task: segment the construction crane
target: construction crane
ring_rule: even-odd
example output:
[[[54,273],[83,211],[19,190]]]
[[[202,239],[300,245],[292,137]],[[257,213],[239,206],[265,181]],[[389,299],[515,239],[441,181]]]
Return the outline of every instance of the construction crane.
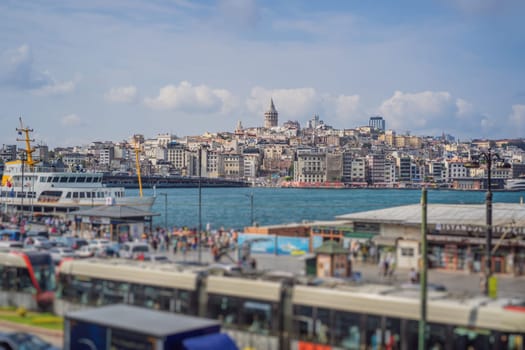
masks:
[[[31,147],[31,142],[35,141],[29,137],[31,136],[28,134],[34,130],[26,126],[24,128],[24,125],[21,117],[19,117],[20,127],[21,128],[16,128],[16,132],[17,131],[19,135],[25,134],[23,139],[18,139],[17,137],[17,141],[23,141],[26,143],[26,147],[23,151],[26,155],[25,159],[25,163],[28,165],[32,168],[36,162],[33,160],[33,156],[32,155],[35,151],[35,149]],[[22,159],[22,162],[24,162],[24,159]]]
[[[140,146],[139,142],[135,138],[134,142],[134,146],[136,171],[138,179],[139,189],[139,193],[140,197],[143,197],[142,183],[141,178],[141,171],[139,155],[140,151]]]

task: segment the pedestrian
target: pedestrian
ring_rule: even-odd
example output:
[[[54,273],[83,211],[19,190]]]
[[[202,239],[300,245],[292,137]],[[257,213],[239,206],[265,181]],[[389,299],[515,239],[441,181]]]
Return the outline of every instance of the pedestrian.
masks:
[[[411,268],[409,274],[409,279],[412,284],[416,284],[418,281],[418,275],[415,269],[413,268]]]

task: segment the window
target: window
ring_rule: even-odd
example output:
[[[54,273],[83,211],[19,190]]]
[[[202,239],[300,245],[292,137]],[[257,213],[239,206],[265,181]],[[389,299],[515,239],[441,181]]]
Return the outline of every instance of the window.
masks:
[[[413,257],[414,255],[414,248],[401,247],[401,255],[405,257]]]

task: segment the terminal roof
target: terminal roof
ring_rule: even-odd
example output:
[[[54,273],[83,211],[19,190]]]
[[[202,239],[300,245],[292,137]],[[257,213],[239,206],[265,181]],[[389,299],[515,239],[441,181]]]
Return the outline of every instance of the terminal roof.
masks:
[[[214,320],[159,311],[122,304],[116,304],[102,307],[71,312],[66,315],[66,319],[75,320],[82,322],[91,323],[117,329],[125,330],[130,332],[148,335],[160,338],[175,334],[188,332],[200,329],[214,327],[220,328],[219,322]]]

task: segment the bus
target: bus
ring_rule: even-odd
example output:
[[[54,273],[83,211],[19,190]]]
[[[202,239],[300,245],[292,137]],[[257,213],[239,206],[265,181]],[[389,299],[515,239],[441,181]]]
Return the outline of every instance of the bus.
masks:
[[[0,305],[5,305],[22,306],[28,309],[48,310],[52,308],[54,297],[54,291],[56,287],[54,267],[50,253],[35,251],[13,250],[9,252],[0,252],[0,272],[1,276],[0,285]]]
[[[240,348],[295,350],[394,349],[407,350],[417,348],[419,311],[419,291],[413,288],[367,284],[353,284],[337,279],[315,284],[306,278],[294,278],[287,275],[271,277],[263,274],[246,276],[213,275],[205,268],[143,262],[95,259],[63,261],[59,268],[57,298],[55,312],[61,315],[80,308],[123,302],[134,305],[220,320],[224,330],[234,339]],[[523,300],[501,299],[492,300],[483,296],[453,295],[447,291],[429,290],[428,297],[427,349],[488,349],[525,350],[525,313]]]

